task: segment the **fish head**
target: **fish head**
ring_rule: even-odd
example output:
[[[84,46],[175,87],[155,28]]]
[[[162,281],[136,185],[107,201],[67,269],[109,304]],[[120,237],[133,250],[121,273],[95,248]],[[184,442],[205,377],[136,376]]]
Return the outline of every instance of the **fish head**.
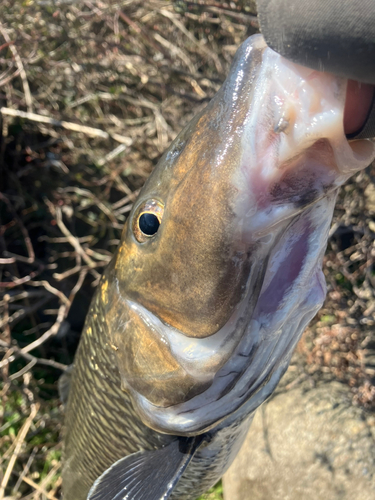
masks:
[[[176,139],[162,158],[144,187],[134,206],[124,230],[117,260],[116,274],[127,297],[141,305],[168,325],[193,338],[205,338],[215,333],[224,326],[245,293],[251,264],[251,246],[238,237],[238,216],[236,212],[236,202],[238,187],[228,180],[232,178],[238,164],[241,148],[238,138],[249,106],[234,102],[232,92],[227,96],[224,87],[218,97],[209,104],[187,127]],[[140,228],[146,216],[156,224],[158,230],[153,234],[145,235]],[[240,97],[248,101],[245,91]]]
[[[239,49],[225,83],[210,103],[181,133],[163,156],[143,188],[124,227],[119,247],[101,283],[105,319],[124,389],[129,392],[143,422],[159,432],[182,435],[192,435],[206,431],[240,411],[251,412],[270,395],[288,364],[293,350],[305,327],[321,306],[325,296],[325,284],[321,268],[338,187],[355,172],[367,166],[375,156],[374,144],[367,140],[347,142],[343,128],[346,80],[298,66],[285,60],[266,46],[261,35],[247,40]]]

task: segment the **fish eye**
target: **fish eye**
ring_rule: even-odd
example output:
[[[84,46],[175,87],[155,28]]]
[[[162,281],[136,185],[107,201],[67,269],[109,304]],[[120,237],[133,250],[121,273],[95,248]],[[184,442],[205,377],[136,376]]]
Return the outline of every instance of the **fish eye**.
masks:
[[[142,232],[146,235],[149,236],[153,236],[157,231],[160,225],[160,223],[156,215],[151,213],[144,213],[140,216],[139,221],[139,227]]]
[[[156,235],[159,229],[162,220],[164,209],[164,205],[160,201],[152,199],[140,205],[140,206],[136,211],[133,220],[133,233],[138,242],[143,243]]]

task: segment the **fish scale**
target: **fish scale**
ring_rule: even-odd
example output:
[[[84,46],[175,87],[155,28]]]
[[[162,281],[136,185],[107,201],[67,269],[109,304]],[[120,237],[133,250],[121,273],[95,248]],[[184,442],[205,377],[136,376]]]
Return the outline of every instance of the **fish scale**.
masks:
[[[69,434],[65,441],[65,454],[68,458],[63,469],[64,493],[64,500],[85,500],[94,480],[116,461],[127,455],[143,450],[151,450],[168,444],[174,437],[157,433],[142,423],[132,405],[129,397],[121,388],[121,381],[110,343],[105,321],[98,321],[93,318],[103,318],[103,313],[99,286],[99,291],[95,294],[85,325],[76,358],[65,418],[69,421]],[[229,452],[248,429],[250,422],[248,417],[236,421],[225,429],[211,434],[212,441],[206,448],[212,450],[208,456],[198,452],[181,478],[175,491],[171,496],[172,500],[192,500],[212,486],[222,475],[229,466]],[[104,275],[102,282],[106,279]]]
[[[161,444],[160,436],[140,422],[129,400],[121,389],[121,381],[107,333],[104,321],[94,321],[94,317],[104,318],[100,299],[100,293],[96,293],[88,314],[76,358],[65,418],[69,421],[69,432],[65,441],[65,455],[69,457],[63,469],[63,480],[67,487],[64,492],[64,500],[85,500],[92,484],[98,476],[116,460],[126,455],[144,449],[148,450]],[[95,370],[94,362],[102,368]],[[167,442],[171,439],[166,435],[164,440]],[[87,363],[87,358],[93,362]]]
[[[220,429],[211,433],[211,441],[209,445],[196,453],[177,485],[171,496],[171,500],[194,500],[217,482],[228,468],[236,455],[247,433],[253,418],[253,413],[234,420],[233,422],[227,425],[223,425]],[[209,449],[211,453],[207,453]]]

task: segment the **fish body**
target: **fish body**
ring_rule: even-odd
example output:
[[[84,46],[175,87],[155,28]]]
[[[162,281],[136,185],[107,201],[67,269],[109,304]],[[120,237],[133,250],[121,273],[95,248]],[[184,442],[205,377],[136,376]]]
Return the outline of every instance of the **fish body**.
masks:
[[[129,500],[193,500],[218,480],[235,457],[253,417],[254,411],[273,391],[289,363],[294,348],[307,324],[322,305],[325,295],[322,262],[338,188],[355,172],[367,166],[375,156],[375,146],[370,140],[347,142],[342,128],[346,80],[291,64],[266,47],[260,34],[247,40],[239,49],[224,85],[211,102],[175,139],[144,186],[125,225],[120,245],[102,278],[91,305],[73,367],[66,411],[65,462],[63,473],[64,500],[114,500],[122,498]]]
[[[153,431],[141,421],[129,398],[125,397],[119,381],[120,376],[116,366],[115,352],[108,342],[105,334],[106,326],[100,287],[92,302],[87,318],[86,327],[76,357],[74,368],[74,378],[71,384],[66,416],[67,433],[65,439],[65,463],[63,472],[64,488],[64,499],[78,500],[86,498],[93,483],[108,467],[125,456],[144,450],[150,451],[164,447],[174,441],[175,437]],[[213,482],[219,479],[237,454],[249,427],[252,416],[243,419],[236,419],[231,426],[225,426],[222,432],[217,432],[214,440],[195,456],[193,464],[188,468],[185,481],[180,481],[173,497],[177,499],[185,499],[194,498],[211,487]]]

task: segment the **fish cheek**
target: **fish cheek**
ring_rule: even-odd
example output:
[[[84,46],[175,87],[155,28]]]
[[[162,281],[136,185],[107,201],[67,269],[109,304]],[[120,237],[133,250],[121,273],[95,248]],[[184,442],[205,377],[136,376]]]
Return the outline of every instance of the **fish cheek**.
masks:
[[[111,347],[114,349],[124,390],[130,389],[142,395],[156,406],[165,407],[184,402],[207,389],[210,383],[201,383],[194,378],[184,370],[173,356],[171,352],[167,341],[159,332],[155,332],[143,319],[140,313],[125,302],[115,293],[111,293],[108,297],[106,316]]]
[[[143,263],[144,267],[138,276],[134,274],[128,289],[129,297],[133,300],[141,304],[165,323],[177,329],[186,336],[200,338],[205,338],[217,332],[228,320],[236,306],[240,303],[246,289],[246,284],[250,270],[250,257],[241,253],[235,254],[229,245],[216,255],[209,253],[206,259],[200,259],[204,253],[204,249],[199,250],[199,258],[192,260],[189,245],[183,245],[175,244],[170,246],[175,250],[170,254],[166,252],[161,252],[154,266],[146,269],[147,263]]]
[[[212,201],[203,199],[194,200],[194,210],[186,214],[184,208],[186,204],[184,199],[175,209],[172,201],[172,208],[166,204],[167,208],[164,221],[164,227],[160,229],[160,240],[153,253],[139,253],[136,259],[138,268],[143,268],[139,273],[132,273],[132,277],[128,280],[127,291],[129,297],[141,304],[165,323],[177,329],[189,337],[204,338],[215,333],[224,326],[243,297],[249,273],[249,264],[250,258],[246,253],[246,249],[237,249],[235,244],[233,215],[227,212],[218,217],[219,208],[207,206]],[[168,215],[168,210],[172,211],[172,216]],[[218,206],[223,207],[224,201]]]

